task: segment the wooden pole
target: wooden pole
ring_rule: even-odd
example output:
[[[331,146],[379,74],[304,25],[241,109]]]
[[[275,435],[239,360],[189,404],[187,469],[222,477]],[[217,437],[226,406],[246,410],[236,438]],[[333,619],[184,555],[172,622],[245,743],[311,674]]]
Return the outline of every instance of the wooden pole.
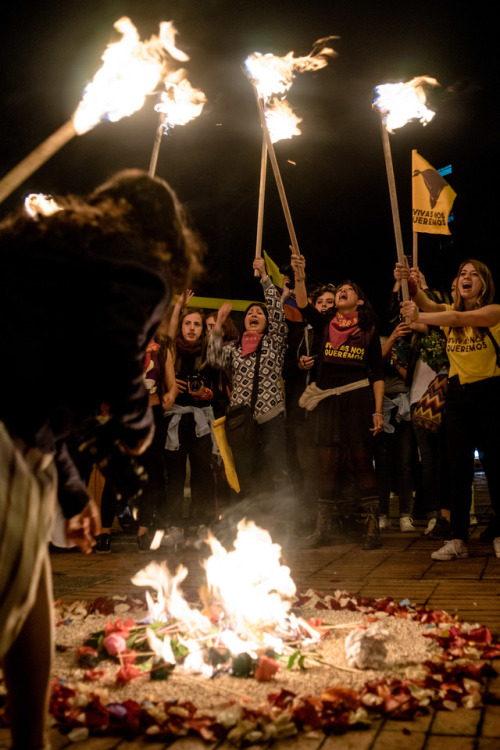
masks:
[[[63,125],[20,162],[0,180],[0,204],[32,174],[40,168],[44,163],[77,134],[74,123],[72,118]]]
[[[413,231],[413,256],[412,258],[413,262],[413,267],[418,267],[418,232]]]
[[[397,196],[392,157],[388,133],[384,123],[382,113],[380,113],[381,117],[381,130],[386,169],[388,182],[391,206],[396,245],[398,262],[404,265],[405,260]],[[407,279],[401,279],[401,286],[403,301],[409,301],[409,292]]]
[[[164,131],[165,113],[160,113],[156,130],[152,153],[148,173],[150,177],[155,176],[158,158],[162,139]]]
[[[292,253],[300,254],[297,240],[281,176],[278,165],[274,148],[265,117],[263,102],[254,85],[254,89],[257,101],[257,105],[265,142],[271,163],[287,226],[289,233]]]
[[[267,147],[264,136],[262,141],[261,162],[259,194],[256,238],[255,257],[258,258],[262,256],[263,221],[267,170]],[[259,276],[258,271],[254,271],[254,276]]]

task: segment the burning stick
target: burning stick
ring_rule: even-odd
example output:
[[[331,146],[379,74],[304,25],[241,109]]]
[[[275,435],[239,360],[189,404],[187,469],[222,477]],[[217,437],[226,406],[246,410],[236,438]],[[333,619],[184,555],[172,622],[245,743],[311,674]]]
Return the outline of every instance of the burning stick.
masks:
[[[263,55],[257,51],[245,60],[245,71],[254,87],[263,135],[256,246],[256,258],[261,256],[267,153],[269,155],[290,238],[292,252],[299,254],[298,244],[273,144],[282,139],[300,135],[298,124],[301,120],[293,114],[291,107],[283,98],[291,87],[296,72],[321,69],[327,65],[328,57],[336,54],[333,49],[327,47],[325,43],[334,38],[330,36],[316,42],[310,55],[294,59],[292,51],[282,58],[269,54]]]
[[[115,122],[132,114],[143,106],[147,95],[154,92],[159,84],[174,80],[178,69],[175,61],[186,61],[189,57],[175,46],[176,31],[171,22],[161,22],[159,36],[153,36],[145,42],[140,41],[137,30],[129,18],[123,17],[114,24],[115,29],[123,35],[121,40],[108,46],[102,57],[104,63],[84,92],[81,102],[70,120],[47,139],[4,177],[0,182],[0,203],[4,200],[35,171],[76,135],[82,135],[105,119]]]
[[[154,177],[161,143],[162,135],[166,134],[170,129],[177,125],[184,125],[200,115],[206,101],[205,95],[201,90],[193,89],[187,78],[183,77],[178,83],[170,79],[166,85],[166,91],[162,92],[159,103],[154,108],[160,115],[155,137],[149,170],[149,175]],[[178,73],[178,77],[185,76],[185,71],[181,69]]]
[[[405,261],[393,165],[389,137],[389,133],[403,126],[412,120],[417,119],[425,125],[433,119],[435,113],[427,107],[423,85],[435,86],[440,84],[434,79],[427,76],[419,76],[405,83],[387,84],[376,86],[377,97],[372,106],[379,111],[381,118],[381,131],[390,197],[395,237],[398,261],[403,265]],[[403,300],[408,301],[409,295],[407,279],[403,279],[401,283]]]

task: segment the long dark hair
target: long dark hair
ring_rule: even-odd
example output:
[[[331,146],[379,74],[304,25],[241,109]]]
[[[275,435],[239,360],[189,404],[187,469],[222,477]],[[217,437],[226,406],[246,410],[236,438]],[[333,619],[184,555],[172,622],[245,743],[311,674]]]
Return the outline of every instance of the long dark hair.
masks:
[[[376,314],[368,298],[360,286],[356,282],[346,279],[335,288],[337,292],[342,286],[347,285],[351,286],[359,299],[363,301],[363,304],[359,305],[357,309],[358,313],[358,324],[360,329],[365,330],[370,330],[376,326],[378,321]],[[337,308],[335,307],[332,309],[337,313]]]
[[[180,315],[176,333],[173,343],[174,352],[173,352],[176,369],[179,369],[180,361],[183,354],[197,354],[195,368],[199,371],[206,363],[207,335],[207,329],[205,316],[202,308],[186,307]],[[182,334],[182,325],[185,318],[193,314],[199,314],[202,322],[202,331],[198,340],[193,343],[186,342]]]

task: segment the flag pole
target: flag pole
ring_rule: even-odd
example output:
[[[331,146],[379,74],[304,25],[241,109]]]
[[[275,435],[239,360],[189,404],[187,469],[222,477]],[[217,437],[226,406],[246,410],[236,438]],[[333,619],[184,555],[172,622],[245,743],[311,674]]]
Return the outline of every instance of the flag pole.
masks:
[[[382,113],[380,111],[382,140],[389,190],[394,230],[398,262],[404,265],[405,261],[400,219],[392,157],[388,132],[385,126]],[[409,301],[408,279],[401,279],[401,286],[403,301]]]
[[[413,234],[413,267],[418,267],[418,233],[414,231]]]

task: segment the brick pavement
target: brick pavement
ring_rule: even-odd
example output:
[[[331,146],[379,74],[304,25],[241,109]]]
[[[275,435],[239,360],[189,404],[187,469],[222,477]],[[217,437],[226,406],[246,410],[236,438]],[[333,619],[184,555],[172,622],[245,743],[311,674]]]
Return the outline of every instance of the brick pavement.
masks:
[[[357,542],[351,539],[338,539],[332,547],[304,551],[292,547],[283,551],[283,557],[299,590],[314,588],[327,592],[340,589],[370,597],[392,596],[397,600],[407,598],[415,604],[424,604],[433,609],[444,609],[468,621],[488,625],[496,635],[500,634],[500,559],[495,557],[491,544],[482,543],[478,537],[488,517],[488,501],[483,474],[475,476],[476,512],[481,522],[471,535],[468,559],[446,563],[433,562],[429,554],[439,543],[430,541],[422,534],[426,522],[416,522],[418,532],[402,534],[397,528],[383,533],[383,546],[380,550],[361,551]],[[412,721],[377,720],[369,730],[351,732],[342,736],[326,737],[322,734],[274,743],[273,749],[284,750],[293,746],[304,750],[442,750],[443,743],[453,742],[453,750],[498,750],[500,746],[500,706],[490,705],[477,710],[436,711]],[[130,583],[131,576],[151,559],[158,559],[158,553],[137,554],[134,537],[118,532],[113,536],[113,553],[107,556],[84,556],[76,552],[52,554],[55,594],[68,603],[81,599],[93,600],[99,596],[137,595],[138,589]],[[130,742],[116,738],[93,738],[74,745],[53,729],[51,739],[53,750],[72,747],[93,750],[133,750],[140,747],[163,750],[167,744],[136,741]],[[168,554],[170,568],[182,561],[190,570],[184,589],[198,587],[204,578],[199,563],[201,553],[194,550]],[[202,750],[208,746],[198,739],[184,738],[172,743],[177,750]],[[0,750],[8,746],[8,735],[0,729]],[[500,677],[492,678],[490,688],[500,694]],[[216,750],[229,750],[233,747],[222,742]],[[500,660],[496,667],[500,672]]]

